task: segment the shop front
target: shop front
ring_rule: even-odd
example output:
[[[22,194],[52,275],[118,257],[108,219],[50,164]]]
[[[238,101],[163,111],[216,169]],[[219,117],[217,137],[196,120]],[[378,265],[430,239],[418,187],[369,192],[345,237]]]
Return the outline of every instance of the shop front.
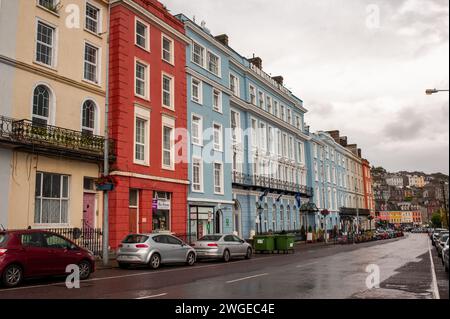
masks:
[[[171,202],[172,194],[165,192],[157,192],[155,191],[153,195],[152,208],[152,230],[157,232],[158,231],[170,231],[171,219],[171,209],[172,207]]]
[[[231,207],[206,206],[196,205],[189,205],[189,225],[188,234],[191,240],[196,240],[206,235],[212,234],[231,233],[232,229],[232,221],[230,216],[232,212]]]

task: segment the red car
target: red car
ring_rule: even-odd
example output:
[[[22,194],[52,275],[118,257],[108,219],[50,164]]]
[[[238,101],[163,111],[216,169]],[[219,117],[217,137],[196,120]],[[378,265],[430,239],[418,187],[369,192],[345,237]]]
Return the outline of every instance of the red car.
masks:
[[[66,275],[66,266],[74,264],[79,266],[81,280],[87,279],[95,270],[95,260],[93,254],[87,250],[80,247],[66,238],[55,233],[39,230],[13,230],[9,231],[0,231],[0,281],[4,286],[9,288],[18,286],[24,278]]]

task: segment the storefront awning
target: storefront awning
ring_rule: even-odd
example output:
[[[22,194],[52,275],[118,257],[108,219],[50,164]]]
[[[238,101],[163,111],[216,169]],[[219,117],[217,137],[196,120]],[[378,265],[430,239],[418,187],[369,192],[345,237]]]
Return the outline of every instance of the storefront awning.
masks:
[[[366,209],[347,208],[343,207],[342,209],[341,207],[339,214],[341,217],[348,216],[355,217],[358,215],[361,217],[365,217],[370,216],[370,210]]]

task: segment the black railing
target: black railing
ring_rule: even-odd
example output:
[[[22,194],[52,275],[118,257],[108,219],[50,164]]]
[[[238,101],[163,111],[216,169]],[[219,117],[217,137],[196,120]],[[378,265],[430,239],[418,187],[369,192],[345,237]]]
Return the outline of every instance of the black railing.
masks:
[[[309,197],[313,197],[313,188],[291,182],[284,181],[274,178],[264,176],[247,174],[242,173],[238,172],[233,172],[232,180],[233,184],[245,187],[255,187],[265,189],[269,189],[277,191],[282,191],[292,193],[299,193]]]
[[[46,230],[63,236],[71,240],[80,246],[89,250],[96,256],[102,256],[102,233],[101,229],[97,229],[86,227],[80,228],[56,228],[46,229]]]
[[[51,153],[56,150],[64,151],[64,154],[68,156],[79,156],[85,155],[97,160],[102,159],[104,152],[104,137],[90,134],[86,134],[82,132],[54,126],[38,124],[28,120],[16,120],[6,117],[0,116],[0,141],[18,145],[26,148],[30,148],[34,151],[39,151]],[[110,140],[110,150],[113,150],[113,145]]]

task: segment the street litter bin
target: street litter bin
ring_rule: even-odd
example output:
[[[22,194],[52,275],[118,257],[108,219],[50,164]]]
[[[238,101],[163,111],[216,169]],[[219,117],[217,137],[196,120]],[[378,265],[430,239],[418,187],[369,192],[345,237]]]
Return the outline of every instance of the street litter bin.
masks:
[[[283,234],[281,235],[277,235],[275,238],[275,250],[282,251],[294,251],[295,237],[293,234]]]
[[[271,252],[273,251],[275,246],[274,237],[273,235],[256,235],[258,236],[254,236],[254,247],[256,252]]]

